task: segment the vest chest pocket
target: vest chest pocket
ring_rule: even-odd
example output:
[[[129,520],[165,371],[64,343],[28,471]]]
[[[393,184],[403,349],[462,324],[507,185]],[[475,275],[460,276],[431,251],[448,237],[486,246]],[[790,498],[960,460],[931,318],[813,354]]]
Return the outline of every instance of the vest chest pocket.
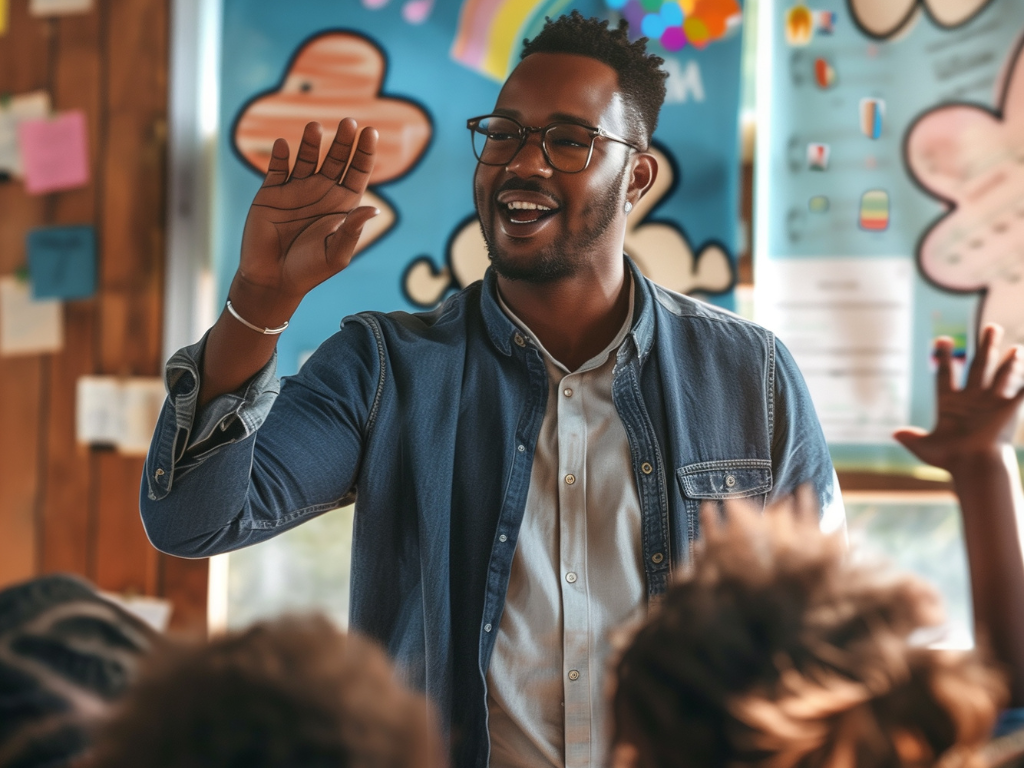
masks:
[[[766,494],[772,489],[773,481],[770,460],[737,459],[696,463],[679,468],[676,473],[684,496],[695,500],[719,500],[749,497]]]

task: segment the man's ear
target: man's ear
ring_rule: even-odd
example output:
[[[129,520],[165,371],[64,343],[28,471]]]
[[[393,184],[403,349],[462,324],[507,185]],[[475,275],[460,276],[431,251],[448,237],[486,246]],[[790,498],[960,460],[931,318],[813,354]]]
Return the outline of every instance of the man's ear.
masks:
[[[653,185],[657,177],[658,171],[658,162],[652,154],[640,152],[636,155],[633,162],[626,194],[626,198],[634,207]]]
[[[627,742],[618,742],[612,747],[612,751],[610,763],[611,768],[639,768],[639,751],[636,746]]]

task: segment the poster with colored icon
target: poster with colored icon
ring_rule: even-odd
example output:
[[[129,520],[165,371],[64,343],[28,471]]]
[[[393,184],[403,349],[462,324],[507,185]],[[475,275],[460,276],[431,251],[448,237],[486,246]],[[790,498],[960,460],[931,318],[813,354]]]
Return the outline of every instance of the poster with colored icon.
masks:
[[[994,320],[1007,328],[1007,343],[1024,343],[1024,202],[1024,4],[1011,0],[898,0],[882,3],[863,0],[788,1],[762,4],[759,19],[758,123],[755,254],[756,316],[788,342],[806,377],[837,465],[850,469],[914,471],[916,462],[889,437],[895,428],[908,424],[929,428],[934,421],[933,338],[952,335],[958,360],[967,358],[980,323]]]
[[[235,272],[245,214],[266,170],[274,138],[287,138],[294,156],[305,122],[318,120],[330,136],[343,116],[377,127],[381,135],[377,161],[364,202],[382,211],[366,228],[355,258],[345,271],[308,294],[279,343],[279,372],[293,374],[306,354],[334,332],[343,316],[362,310],[413,311],[429,308],[483,276],[489,262],[473,205],[472,182],[476,165],[466,119],[489,113],[509,72],[517,63],[523,39],[537,35],[547,16],[556,17],[574,10],[616,23],[627,18],[633,38],[650,35],[649,51],[665,59],[667,97],[651,151],[660,163],[656,184],[629,214],[624,249],[650,278],[673,290],[696,294],[732,309],[738,239],[740,58],[743,26],[740,0],[362,0],[343,3],[314,0],[299,5],[263,0],[223,0],[214,264],[221,301]]]

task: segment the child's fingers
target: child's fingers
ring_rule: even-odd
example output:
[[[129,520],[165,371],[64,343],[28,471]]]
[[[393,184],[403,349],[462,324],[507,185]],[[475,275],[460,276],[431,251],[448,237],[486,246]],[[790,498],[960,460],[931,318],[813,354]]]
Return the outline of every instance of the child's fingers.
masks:
[[[984,326],[980,335],[977,350],[969,368],[966,387],[971,388],[984,388],[991,379],[992,373],[996,365],[996,351],[1002,335],[1002,328],[994,323],[989,323]]]
[[[1022,388],[1024,370],[1024,350],[1016,344],[1006,352],[993,377],[992,390],[997,396],[1009,399],[1014,398]]]
[[[949,337],[942,336],[935,340],[934,355],[937,364],[936,383],[938,394],[942,395],[955,389],[955,383],[953,379],[952,352],[954,341]]]

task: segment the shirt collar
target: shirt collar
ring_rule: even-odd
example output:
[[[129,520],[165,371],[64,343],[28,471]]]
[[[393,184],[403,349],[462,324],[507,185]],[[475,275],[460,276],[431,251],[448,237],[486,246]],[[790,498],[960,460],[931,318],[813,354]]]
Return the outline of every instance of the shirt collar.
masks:
[[[653,297],[651,286],[635,264],[628,256],[623,256],[632,275],[633,309],[632,325],[629,332],[633,339],[641,362],[645,359],[653,343],[654,321]],[[501,308],[498,298],[496,276],[492,268],[488,267],[485,273],[482,286],[481,309],[485,326],[492,342],[498,350],[507,355],[511,355],[514,335],[520,331],[516,325]]]

